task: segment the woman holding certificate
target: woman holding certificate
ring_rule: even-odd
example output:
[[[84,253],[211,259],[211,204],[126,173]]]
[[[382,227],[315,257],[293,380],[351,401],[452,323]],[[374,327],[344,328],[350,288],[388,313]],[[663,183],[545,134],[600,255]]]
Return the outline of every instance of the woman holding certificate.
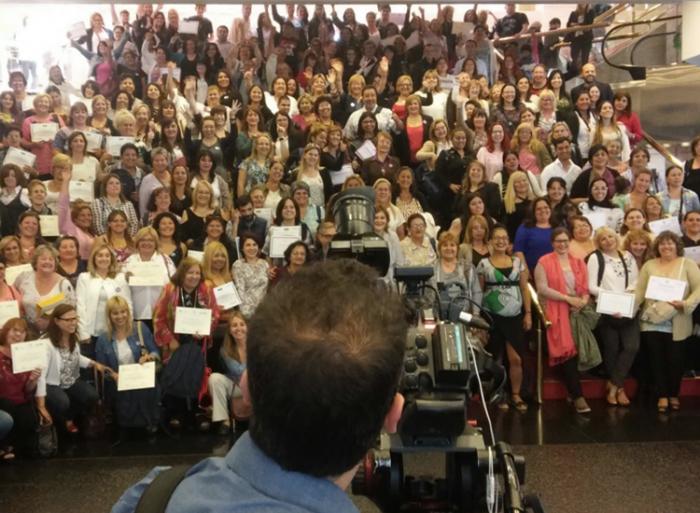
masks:
[[[150,329],[139,321],[134,322],[131,313],[131,304],[122,296],[113,296],[106,301],[106,330],[97,338],[96,351],[96,360],[117,372],[117,382],[110,380],[106,382],[107,399],[114,399],[116,414],[120,427],[144,427],[151,434],[157,430],[158,418],[158,391],[157,387],[133,389],[127,386],[124,391],[118,392],[121,386],[117,385],[120,365],[144,364],[161,360]]]
[[[206,353],[211,344],[211,335],[216,328],[219,318],[219,310],[213,289],[205,281],[202,263],[188,257],[183,260],[171,280],[165,287],[154,309],[153,318],[156,345],[162,348],[165,365],[162,382],[164,395],[163,402],[170,418],[181,421],[183,416],[190,419],[193,413],[192,402],[199,398],[201,381],[206,379]]]
[[[15,280],[15,285],[22,295],[23,307],[26,315],[26,319],[37,332],[44,333],[49,323],[48,315],[60,304],[65,303],[71,305],[76,305],[75,293],[70,281],[57,273],[58,255],[57,250],[48,245],[41,245],[36,250],[32,258],[32,271],[23,273]]]
[[[35,164],[35,168],[41,178],[50,176],[52,163],[53,149],[53,142],[57,132],[64,124],[61,118],[51,113],[52,98],[47,94],[38,94],[33,101],[34,110],[35,114],[24,119],[22,126],[22,146],[37,157]]]
[[[45,397],[38,394],[37,385],[41,375],[41,369],[28,370],[24,372],[16,372],[12,356],[12,345],[24,342],[27,332],[27,322],[17,317],[7,320],[0,331],[0,389],[0,410],[6,412],[10,418],[10,428],[6,438],[0,438],[0,461],[14,460],[14,446],[18,447],[21,451],[29,453],[33,447],[39,420],[51,423],[51,416],[46,409],[44,402]]]
[[[568,392],[577,413],[590,413],[590,408],[583,396],[578,369],[577,350],[570,320],[571,313],[581,310],[588,304],[589,295],[586,265],[583,260],[570,256],[569,250],[570,236],[566,228],[559,227],[551,231],[551,241],[554,251],[543,256],[539,260],[535,269],[536,288],[540,298],[544,300],[545,312],[552,325],[547,329],[547,339],[549,355],[549,365],[561,369]]]
[[[598,306],[597,311],[602,314],[598,326],[598,332],[603,348],[603,361],[609,377],[607,384],[607,401],[609,405],[629,406],[630,402],[624,390],[624,382],[634,361],[639,348],[639,323],[633,314],[634,304],[634,292],[638,275],[638,270],[635,258],[629,253],[619,251],[619,240],[617,234],[607,226],[597,229],[594,239],[597,250],[591,254],[587,262],[589,293],[597,300]]]
[[[95,237],[93,230],[93,217],[90,203],[86,202],[81,199],[76,199],[71,206],[70,187],[72,174],[69,166],[63,172],[61,183],[61,191],[59,194],[58,206],[59,228],[62,234],[74,236],[79,241],[80,254],[81,260],[88,260],[91,252]]]
[[[76,289],[78,320],[78,336],[81,343],[90,343],[94,345],[98,336],[108,330],[108,320],[106,310],[108,300],[115,296],[123,297],[131,310],[131,292],[124,274],[119,272],[119,265],[115,255],[106,243],[99,243],[94,246],[88,262],[88,271],[81,274],[78,278]]]
[[[134,238],[135,253],[128,257],[125,263],[126,273],[130,288],[133,305],[133,319],[143,321],[152,329],[153,309],[164,286],[175,272],[175,267],[169,257],[160,252],[158,234],[152,227],[144,227],[139,230]]]
[[[669,231],[664,231],[658,235],[654,242],[654,258],[648,261],[641,269],[636,290],[635,306],[641,306],[641,339],[650,356],[653,380],[658,394],[657,410],[662,413],[669,409],[680,410],[679,390],[683,371],[683,342],[692,334],[693,326],[692,313],[700,300],[700,270],[695,262],[683,257],[683,245],[679,236]]]
[[[589,193],[588,198],[579,205],[579,209],[584,216],[589,217],[593,217],[600,214],[601,220],[608,227],[617,232],[622,225],[624,213],[621,209],[613,204],[608,193],[608,186],[606,181],[602,178],[594,178],[589,185]]]

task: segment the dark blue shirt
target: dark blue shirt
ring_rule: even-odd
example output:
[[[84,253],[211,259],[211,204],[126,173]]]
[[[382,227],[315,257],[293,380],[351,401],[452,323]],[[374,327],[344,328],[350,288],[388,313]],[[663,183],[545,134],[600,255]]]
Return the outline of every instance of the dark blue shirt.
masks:
[[[523,224],[517,230],[513,248],[513,252],[523,252],[530,272],[533,273],[539,258],[552,251],[552,245],[550,240],[552,228],[539,228],[535,226],[529,227]]]
[[[284,470],[278,464],[263,453],[246,432],[224,458],[208,458],[192,467],[173,495],[167,508],[166,513],[234,513],[253,512],[257,513],[308,512],[358,513],[357,509],[344,491],[330,480]],[[112,509],[112,513],[133,513],[145,488],[165,467],[156,467],[141,481],[126,491]]]

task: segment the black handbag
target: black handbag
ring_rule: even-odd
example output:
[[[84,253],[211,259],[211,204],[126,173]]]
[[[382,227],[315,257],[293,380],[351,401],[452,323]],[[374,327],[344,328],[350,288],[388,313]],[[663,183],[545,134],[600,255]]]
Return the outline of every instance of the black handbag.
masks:
[[[44,424],[40,422],[36,432],[36,453],[41,457],[47,458],[55,456],[58,451],[58,439],[56,430],[54,424]]]

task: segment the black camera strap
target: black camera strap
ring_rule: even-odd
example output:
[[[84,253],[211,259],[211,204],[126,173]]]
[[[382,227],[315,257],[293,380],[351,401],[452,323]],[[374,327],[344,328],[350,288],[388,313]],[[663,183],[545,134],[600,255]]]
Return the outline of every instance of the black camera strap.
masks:
[[[181,483],[190,467],[183,465],[171,467],[159,473],[151,483],[145,489],[133,513],[165,513],[166,509],[171,498],[178,485]]]

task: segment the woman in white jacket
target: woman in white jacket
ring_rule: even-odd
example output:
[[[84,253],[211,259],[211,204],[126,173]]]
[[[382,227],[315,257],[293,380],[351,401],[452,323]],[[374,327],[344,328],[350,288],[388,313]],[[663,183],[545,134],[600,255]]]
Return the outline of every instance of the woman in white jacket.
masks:
[[[125,267],[131,291],[131,298],[133,306],[133,320],[142,320],[152,331],[153,315],[153,307],[159,298],[165,284],[169,282],[170,276],[174,275],[176,268],[170,258],[159,251],[159,236],[153,227],[144,227],[139,230],[134,238],[135,253],[129,256],[125,263]],[[136,268],[146,262],[152,262],[152,268],[148,270],[149,273],[158,272],[157,280],[161,282],[159,286],[143,283],[144,274],[139,274]],[[135,274],[131,279],[130,274]],[[154,278],[153,274],[148,278]]]
[[[79,275],[76,288],[78,321],[78,338],[82,343],[89,342],[94,345],[98,336],[107,331],[108,325],[106,310],[108,300],[114,296],[120,296],[124,298],[129,306],[130,311],[133,312],[130,289],[124,274],[118,271],[119,267],[115,256],[106,243],[98,244],[93,247],[88,263],[88,271]]]

